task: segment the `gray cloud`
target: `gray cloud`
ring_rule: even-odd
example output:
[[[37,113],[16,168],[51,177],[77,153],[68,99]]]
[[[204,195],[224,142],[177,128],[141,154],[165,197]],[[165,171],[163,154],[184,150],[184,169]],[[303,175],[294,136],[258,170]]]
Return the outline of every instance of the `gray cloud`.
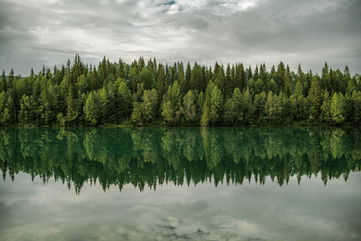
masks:
[[[360,188],[361,178],[360,173],[350,173],[347,183],[342,178],[330,180],[325,187],[320,177],[304,178],[299,186],[295,177],[291,178],[289,184],[281,187],[267,178],[265,185],[258,186],[253,180],[240,186],[221,184],[215,188],[213,183],[203,183],[196,186],[191,185],[176,186],[169,184],[158,186],[156,191],[146,189],[142,192],[127,184],[121,192],[113,185],[105,194],[99,185],[90,186],[90,183],[84,186],[80,195],[76,195],[73,190],[69,191],[60,181],[56,182],[51,178],[47,184],[43,185],[41,178],[37,177],[33,183],[29,174],[19,173],[13,182],[8,180],[0,183],[0,239],[4,241],[31,240],[57,240],[61,241],[78,240],[271,240],[320,240],[359,240],[361,235],[359,226],[361,192]]]
[[[44,64],[50,66],[64,63],[67,58],[73,58],[75,53],[80,53],[83,59],[95,63],[105,56],[115,61],[120,57],[128,61],[141,55],[147,57],[156,57],[165,62],[181,60],[211,64],[215,61],[223,63],[241,61],[248,66],[264,62],[268,65],[276,64],[281,60],[288,62],[293,69],[301,62],[305,70],[319,71],[326,60],[333,68],[343,68],[347,63],[353,72],[361,72],[361,23],[358,18],[361,14],[361,4],[359,0],[312,0],[300,1],[278,0],[244,0],[240,1],[228,0],[209,1],[205,0],[155,0],[151,1],[109,0],[98,1],[92,0],[81,1],[59,0],[0,0],[0,67],[8,70],[13,66],[18,73],[27,74],[32,66],[37,70]]]

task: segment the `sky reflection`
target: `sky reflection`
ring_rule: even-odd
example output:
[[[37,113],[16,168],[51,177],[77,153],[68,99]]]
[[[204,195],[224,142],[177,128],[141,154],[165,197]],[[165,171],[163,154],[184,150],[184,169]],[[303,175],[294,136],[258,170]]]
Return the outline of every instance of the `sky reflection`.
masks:
[[[117,186],[112,186],[105,193],[99,185],[84,184],[81,195],[76,195],[73,190],[69,191],[65,185],[52,179],[44,186],[42,179],[36,178],[31,184],[29,174],[19,173],[13,183],[10,179],[0,182],[0,239],[4,241],[11,240],[115,240],[359,240],[361,236],[360,226],[361,178],[360,173],[351,173],[347,182],[340,178],[329,181],[326,186],[320,178],[305,179],[298,186],[296,178],[292,177],[288,185],[280,186],[268,179],[264,185],[257,184],[253,181],[239,185],[220,185],[216,187],[211,183],[177,186],[170,184],[159,186],[156,191],[147,189],[140,191],[128,183],[120,193]]]

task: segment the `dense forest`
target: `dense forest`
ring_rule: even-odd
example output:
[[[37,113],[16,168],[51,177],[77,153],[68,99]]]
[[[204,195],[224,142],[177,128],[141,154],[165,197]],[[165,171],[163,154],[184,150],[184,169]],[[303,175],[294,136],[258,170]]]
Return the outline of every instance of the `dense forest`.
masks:
[[[342,178],[346,180],[351,172],[361,170],[361,128],[297,127],[274,128],[270,127],[204,128],[187,127],[183,128],[24,128],[9,128],[0,130],[0,170],[4,178],[16,178],[16,173],[23,172],[30,174],[32,178],[41,177],[45,184],[51,177],[61,181],[79,192],[85,183],[100,183],[105,190],[116,184],[121,190],[124,185],[130,184],[142,190],[146,187],[155,188],[159,185],[170,183],[177,185],[186,185],[210,182],[215,184],[226,183],[240,184],[253,180],[258,183],[263,184],[272,180],[281,186],[287,183],[292,177],[296,177],[300,184],[301,179],[313,176],[319,176],[325,184],[333,178]]]
[[[352,124],[361,124],[361,76],[356,74],[352,76],[347,66],[343,71],[330,69],[326,62],[320,74],[304,72],[300,65],[296,73],[281,62],[267,71],[265,64],[261,64],[253,69],[242,64],[205,66],[196,63],[192,65],[179,62],[170,65],[159,63],[154,59],[150,59],[146,62],[143,57],[128,64],[120,60],[114,63],[105,58],[96,66],[85,64],[77,54],[72,64],[69,59],[66,65],[51,70],[45,67],[37,74],[32,71],[28,77],[16,76],[13,69],[8,75],[3,71],[0,81],[0,125],[44,126],[49,125],[71,126],[80,125],[91,126],[109,124],[131,123],[135,125],[145,125],[153,123],[165,125],[253,125],[276,124],[286,125],[296,123],[318,124],[323,123],[335,125],[347,123]]]

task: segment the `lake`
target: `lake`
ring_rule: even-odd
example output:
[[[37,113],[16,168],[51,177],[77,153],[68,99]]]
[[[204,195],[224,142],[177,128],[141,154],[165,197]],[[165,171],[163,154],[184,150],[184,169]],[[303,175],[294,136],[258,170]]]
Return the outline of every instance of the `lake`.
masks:
[[[0,241],[33,240],[75,241],[102,240],[301,240],[361,240],[361,128],[299,127],[247,127],[238,128],[232,127],[202,128],[194,127],[150,128],[82,128],[66,129],[44,128],[22,129],[0,129],[0,167],[3,178],[0,182]]]

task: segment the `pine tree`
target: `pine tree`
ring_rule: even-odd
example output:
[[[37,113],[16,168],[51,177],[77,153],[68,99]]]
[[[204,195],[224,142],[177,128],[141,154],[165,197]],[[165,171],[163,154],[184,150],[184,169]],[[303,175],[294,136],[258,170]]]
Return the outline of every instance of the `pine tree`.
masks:
[[[5,71],[3,70],[0,81],[0,92],[8,90],[7,89],[7,82],[6,78]]]
[[[153,89],[151,90],[145,90],[143,96],[143,101],[141,102],[135,102],[131,118],[132,122],[137,125],[144,125],[149,123],[155,119],[158,105],[158,95],[157,90]]]
[[[292,92],[292,86],[291,81],[292,83],[292,78],[290,72],[289,66],[287,65],[286,71],[283,77],[283,79],[284,93],[288,96],[290,96]]]
[[[282,61],[278,64],[277,68],[276,77],[277,86],[278,85],[280,90],[284,90],[285,86],[285,84],[286,70],[284,65]]]
[[[254,108],[254,120],[252,120],[256,123],[262,122],[264,120],[265,112],[265,107],[267,96],[265,92],[261,92],[261,93],[255,95],[254,98],[253,104]]]
[[[236,125],[242,121],[243,121],[243,112],[241,108],[242,108],[242,96],[241,92],[239,88],[235,88],[232,97],[230,98],[226,101],[224,109],[225,109],[224,116],[225,122],[229,123],[230,124],[236,124]]]
[[[329,93],[328,91],[325,91],[323,95],[321,109],[321,118],[323,122],[329,123],[331,120],[331,112],[330,107],[331,103]]]
[[[118,80],[118,94],[119,98],[117,102],[118,106],[119,117],[121,120],[125,120],[126,119],[130,116],[131,112],[132,104],[132,96],[130,91],[126,83],[123,79]]]
[[[202,117],[201,121],[201,125],[204,126],[213,125],[220,121],[223,108],[223,97],[221,92],[217,85],[216,85],[212,82],[210,82],[207,88],[206,93],[206,98],[203,107]]]
[[[180,118],[180,112],[181,96],[181,92],[180,87],[178,83],[178,81],[175,81],[168,89],[167,93],[163,99],[162,112],[162,116],[167,123],[169,123],[173,124],[178,122]]]
[[[183,100],[183,111],[185,120],[189,123],[191,123],[195,121],[197,117],[196,106],[196,96],[195,96],[193,91],[191,90],[190,90],[184,95]]]
[[[163,96],[166,92],[166,86],[165,73],[163,65],[160,64],[158,69],[157,78],[157,82],[156,86],[160,96]]]
[[[189,85],[189,89],[194,90],[203,91],[203,86],[204,80],[203,71],[201,67],[201,66],[196,63],[195,63],[194,67],[191,73],[190,81]]]
[[[85,118],[91,125],[95,125],[99,122],[102,113],[100,100],[97,92],[91,91],[87,97],[84,108]]]
[[[99,100],[98,104],[100,108],[100,122],[103,123],[107,123],[109,119],[109,117],[112,113],[114,110],[111,108],[108,94],[107,90],[104,88],[102,88],[97,91],[98,102]]]
[[[7,97],[5,91],[1,91],[3,92],[0,92],[0,123],[1,125],[5,125],[8,121],[8,115],[5,109],[6,107],[6,103]]]
[[[308,94],[308,98],[311,104],[310,113],[310,118],[313,120],[318,120],[320,116],[322,100],[320,84],[320,81],[318,77],[316,76],[315,75],[312,79],[311,83],[311,87]]]
[[[154,87],[154,84],[155,80],[154,75],[150,68],[146,67],[147,68],[143,68],[139,75],[140,80],[144,85],[144,89],[146,90],[150,89]]]
[[[352,102],[351,107],[352,107],[351,118],[352,122],[356,123],[360,123],[361,119],[361,91],[353,91],[352,94],[351,98]]]
[[[331,100],[330,109],[331,117],[333,122],[337,124],[339,124],[345,121],[346,117],[345,109],[346,105],[345,98],[342,93],[334,93]]]
[[[265,112],[267,116],[268,121],[272,123],[278,123],[282,114],[282,106],[280,100],[277,95],[274,95],[270,90],[267,95],[267,97],[265,105]]]
[[[27,125],[35,125],[37,124],[36,107],[37,106],[36,102],[32,96],[29,96],[23,95],[20,101],[19,121],[21,123]]]
[[[73,84],[70,82],[67,93],[66,100],[66,107],[67,113],[66,117],[67,121],[72,122],[76,120],[78,116],[77,107],[75,96],[73,88]]]

